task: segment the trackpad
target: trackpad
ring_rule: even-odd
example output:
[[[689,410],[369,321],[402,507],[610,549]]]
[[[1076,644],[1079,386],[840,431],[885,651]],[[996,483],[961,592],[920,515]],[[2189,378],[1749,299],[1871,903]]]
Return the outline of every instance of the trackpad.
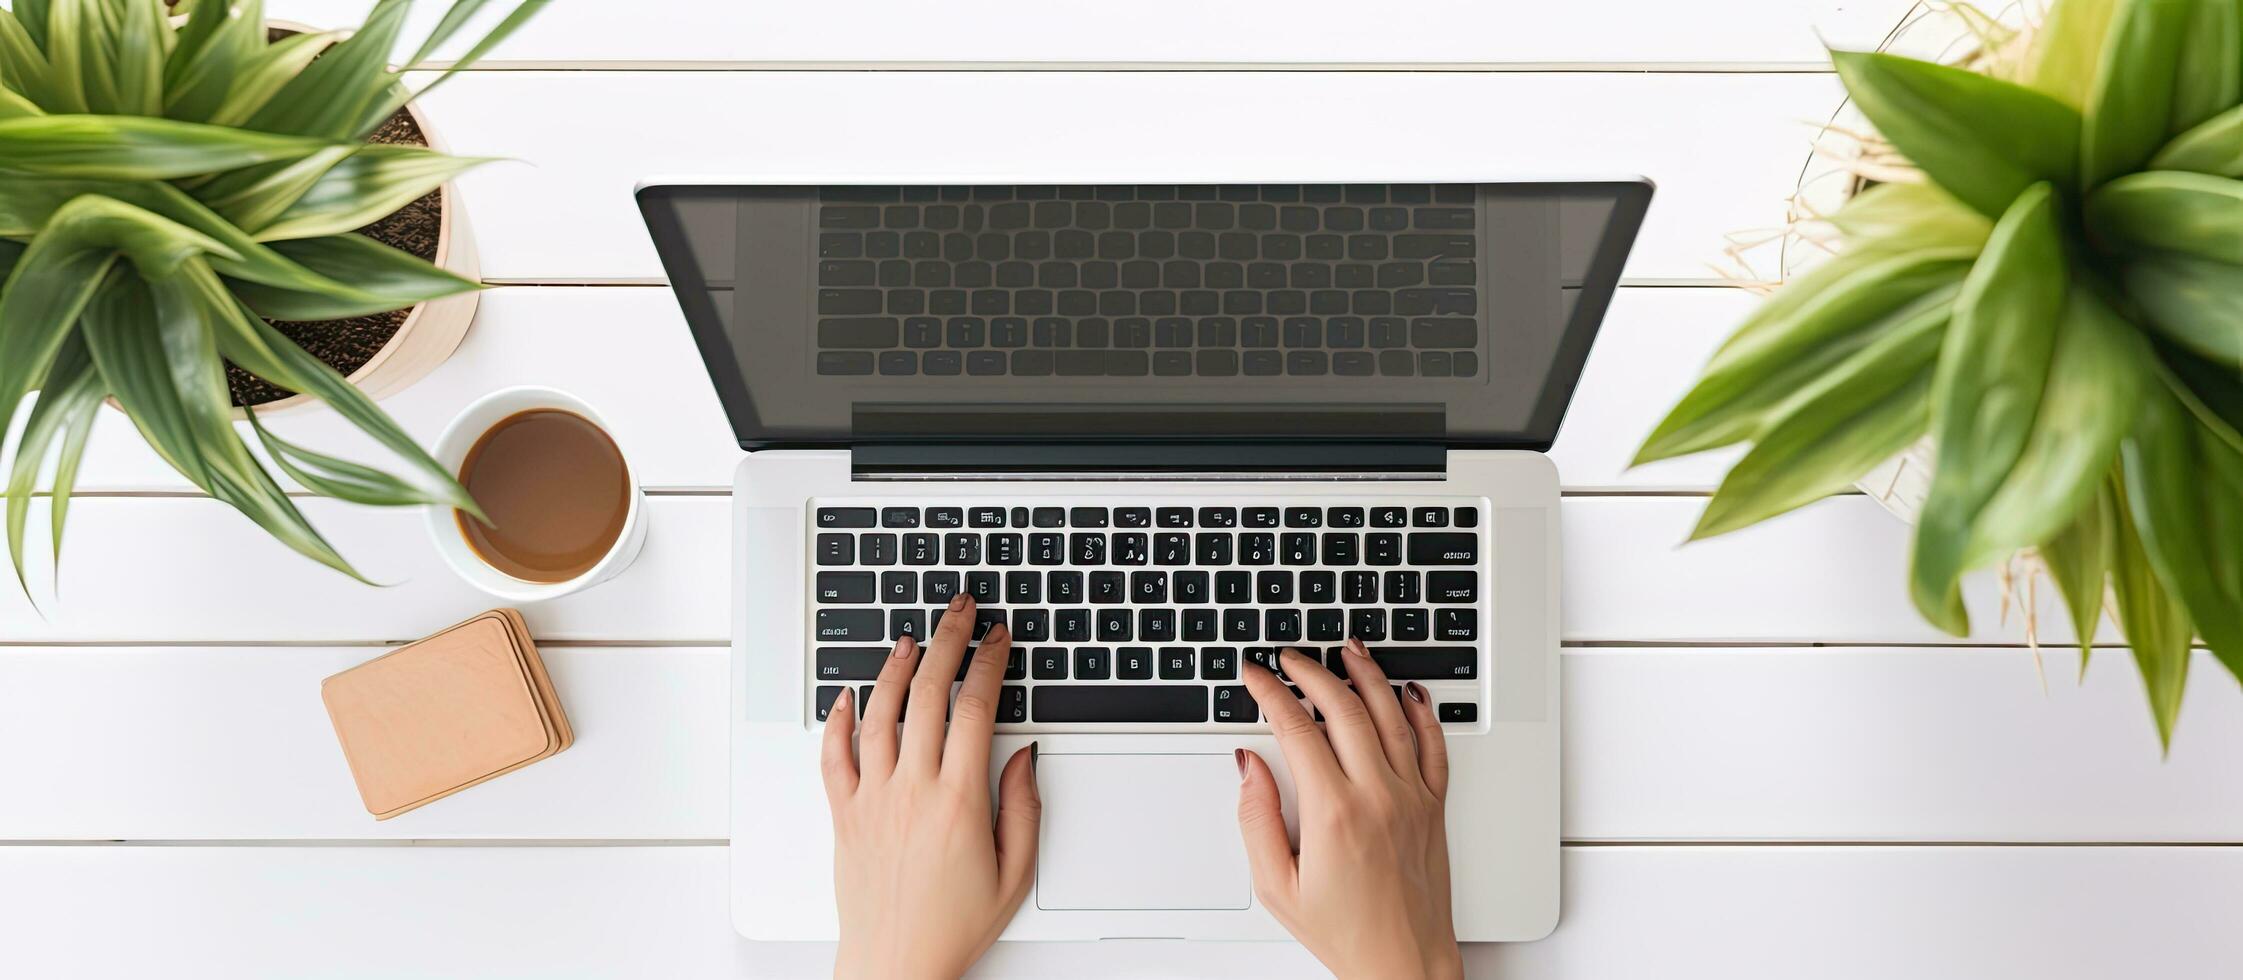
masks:
[[[1236,821],[1239,778],[1231,753],[1201,755],[1102,755],[1044,754],[1037,762],[1044,814],[1038,864],[1037,906],[1046,910],[1245,910],[1251,902],[1251,879]]]

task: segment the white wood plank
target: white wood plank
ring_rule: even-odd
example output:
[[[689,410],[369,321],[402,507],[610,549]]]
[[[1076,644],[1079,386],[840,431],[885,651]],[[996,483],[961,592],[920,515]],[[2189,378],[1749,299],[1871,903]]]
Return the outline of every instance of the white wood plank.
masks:
[[[0,840],[194,839],[719,838],[727,836],[727,660],[723,649],[547,647],[541,653],[577,739],[566,752],[426,807],[382,822],[365,813],[318,693],[321,679],[387,652],[382,648],[0,648],[0,781],[10,801],[0,809]]]
[[[562,3],[553,6],[490,56],[487,68],[529,64],[810,62],[1001,63],[1653,63],[1823,63],[1817,32],[1837,46],[1871,46],[1909,10],[1911,0],[1730,0],[1686,5],[1644,0],[1593,0],[1551,4],[1520,0],[1410,0],[1368,8],[1335,0],[1245,0],[1213,5],[1174,0],[1147,0],[1128,7],[1001,0],[921,4],[897,0],[844,4],[748,4],[690,0],[644,0],[634,4]],[[356,23],[368,0],[275,0],[266,6],[275,15],[321,26]],[[405,36],[416,43],[446,4],[421,4]],[[466,46],[456,42],[439,54],[454,56]]]
[[[485,294],[475,327],[454,357],[416,385],[385,400],[384,408],[424,445],[430,445],[461,408],[486,392],[515,384],[538,384],[567,390],[588,400],[608,418],[644,486],[659,489],[727,489],[740,454],[676,304],[665,287],[502,287]],[[1636,445],[1693,380],[1700,364],[1757,299],[1737,289],[1629,288],[1621,291],[1596,344],[1552,456],[1568,491],[1651,490],[1702,492],[1714,487],[1735,453],[1716,453],[1628,469]],[[99,491],[185,491],[191,486],[152,452],[126,418],[105,409],[80,472],[79,487]],[[354,458],[384,462],[386,453],[332,412],[313,408],[266,419],[282,438]]]
[[[2243,697],[2204,654],[2171,758],[2161,760],[2137,677],[2123,652],[2112,650],[2076,685],[2076,652],[2048,651],[2049,693],[2042,694],[2026,651],[1944,648],[1568,649],[1564,652],[1566,838],[1577,841],[2243,842]],[[377,823],[361,809],[316,693],[319,679],[380,654],[380,648],[0,648],[0,780],[11,800],[0,812],[0,840],[721,839],[727,836],[726,649],[551,647],[544,654],[579,740],[569,752],[418,811]]]
[[[235,513],[205,498],[112,496],[78,499],[72,506],[61,602],[40,617],[15,590],[0,589],[0,635],[17,642],[76,641],[127,642],[220,641],[355,642],[411,639],[492,604],[444,568],[428,543],[418,511],[359,508],[319,499],[301,500],[307,514],[368,576],[392,586],[371,589],[291,555]],[[1685,497],[1574,497],[1565,501],[1563,631],[1568,641],[1938,643],[1952,640],[1920,620],[1907,599],[1904,578],[1910,531],[1864,496],[1829,499],[1737,534],[1681,546],[1704,501]],[[541,639],[718,642],[728,635],[729,498],[715,495],[650,497],[651,539],[635,565],[615,581],[525,611]],[[2021,643],[2026,633],[2015,615],[2000,623],[2000,593],[1989,573],[1965,582],[1977,642]],[[2044,641],[2062,643],[2068,632],[2051,613],[2040,626]],[[45,567],[33,557],[34,595],[49,596]],[[2054,610],[2053,589],[2043,589],[2043,607]],[[33,524],[44,521],[44,502],[35,505]]]
[[[830,971],[830,949],[810,944],[752,945],[734,938],[725,919],[726,861],[721,847],[0,847],[0,920],[10,928],[0,961],[13,975],[99,978],[292,976],[377,977],[805,977]],[[2234,848],[1954,847],[1590,847],[1566,852],[1564,919],[1550,940],[1465,950],[1470,975],[1520,979],[1654,976],[1682,980],[1809,976],[1831,980],[2029,976],[2057,980],[2144,976],[2190,980],[2230,976],[2243,936],[2229,926],[2243,911],[2243,852]],[[1294,945],[1140,943],[1000,945],[974,975],[1013,977],[1289,977],[1320,974]]]
[[[524,72],[477,72],[456,79],[423,100],[435,124],[458,153],[511,158],[468,174],[460,182],[488,278],[496,280],[657,280],[662,274],[630,195],[638,181],[668,175],[854,180],[1270,180],[1650,176],[1662,186],[1627,271],[1634,278],[1707,281],[1728,233],[1780,224],[1814,131],[1806,120],[1827,118],[1840,99],[1834,78],[1821,74],[1626,73],[1284,72]],[[529,106],[563,106],[580,125],[560,125]],[[1335,119],[1354,120],[1363,131],[1334,140]],[[1000,117],[1035,121],[1030,128],[982,122]]]

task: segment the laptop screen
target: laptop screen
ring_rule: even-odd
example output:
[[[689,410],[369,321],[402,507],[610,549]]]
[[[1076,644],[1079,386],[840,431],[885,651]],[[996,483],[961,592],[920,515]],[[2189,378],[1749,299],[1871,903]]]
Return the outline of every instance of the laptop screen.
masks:
[[[1546,449],[1554,436],[1651,195],[1645,181],[1565,183],[1078,185],[648,185],[638,198],[661,258],[742,447],[825,446],[970,440],[1272,442],[1339,440]]]

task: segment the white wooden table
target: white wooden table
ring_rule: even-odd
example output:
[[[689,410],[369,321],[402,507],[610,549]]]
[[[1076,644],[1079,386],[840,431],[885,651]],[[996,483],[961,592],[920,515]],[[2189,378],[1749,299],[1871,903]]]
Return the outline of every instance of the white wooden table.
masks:
[[[1812,133],[1839,98],[1817,44],[1870,45],[1908,8],[1908,0],[1263,0],[734,2],[727,0],[568,1],[425,103],[457,152],[513,157],[461,181],[493,290],[460,353],[387,407],[424,441],[479,392],[526,381],[572,389],[608,413],[651,490],[652,540],[625,578],[527,611],[579,737],[570,753],[402,818],[376,824],[360,808],[315,692],[319,678],[491,605],[441,569],[413,513],[307,505],[343,551],[393,588],[367,589],[287,555],[231,511],[187,492],[118,418],[103,418],[76,503],[59,596],[45,618],[0,593],[0,976],[803,976],[825,969],[826,949],[742,943],[726,925],[726,489],[737,454],[631,203],[631,186],[650,174],[1044,173],[1056,178],[1348,178],[1392,173],[1649,174],[1662,188],[1556,450],[1565,484],[1566,911],[1553,939],[1468,952],[1475,975],[1514,977],[2215,977],[2243,971],[2243,699],[2227,675],[2202,658],[2171,757],[2161,762],[2135,674],[2115,648],[2077,685],[2075,652],[2046,650],[2047,692],[1988,578],[1971,583],[1978,634],[1960,643],[1920,623],[1902,591],[1907,532],[1864,497],[1842,497],[1715,543],[1678,547],[1724,461],[1713,457],[1624,471],[1631,448],[1751,302],[1708,271],[1727,232],[1776,224]],[[1291,946],[1004,947],[983,966],[988,975],[1285,976],[1314,968]],[[274,15],[325,25],[359,15],[366,0],[271,0]],[[275,427],[313,446],[362,446],[334,418],[312,413]]]

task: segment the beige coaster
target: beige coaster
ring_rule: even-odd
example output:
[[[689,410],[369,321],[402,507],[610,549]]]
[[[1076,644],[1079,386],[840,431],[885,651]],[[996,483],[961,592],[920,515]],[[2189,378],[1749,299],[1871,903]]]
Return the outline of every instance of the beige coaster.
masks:
[[[368,812],[386,819],[561,751],[574,741],[549,680],[518,613],[498,609],[324,680],[321,693]]]

